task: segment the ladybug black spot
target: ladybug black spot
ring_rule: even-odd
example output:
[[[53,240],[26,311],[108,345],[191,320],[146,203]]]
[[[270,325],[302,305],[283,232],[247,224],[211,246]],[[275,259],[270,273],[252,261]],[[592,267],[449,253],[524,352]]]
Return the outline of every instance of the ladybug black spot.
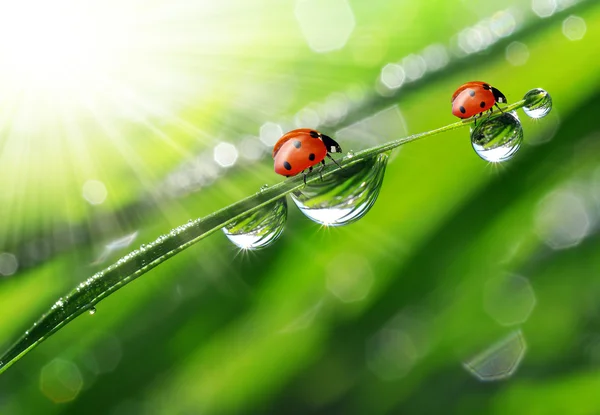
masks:
[[[319,133],[315,131],[310,131],[310,133],[309,133],[312,138],[319,138]]]
[[[483,84],[482,86],[484,90],[488,90],[492,89],[489,87],[491,86],[487,84]]]
[[[476,93],[475,92],[474,90],[470,89],[469,88],[468,92],[471,97],[474,97]]]
[[[297,140],[295,140],[291,143],[293,144],[295,148],[300,148],[301,146],[301,142]]]
[[[466,112],[466,108],[465,110],[464,106],[460,106],[459,109],[462,114],[465,114]]]
[[[316,156],[315,155],[314,153],[310,153],[308,158],[309,158],[310,161],[314,161]]]
[[[486,106],[486,103],[483,101],[480,102],[480,107],[483,108]]]
[[[284,160],[283,165],[286,170],[291,170],[292,168],[291,164],[287,161],[285,161]]]

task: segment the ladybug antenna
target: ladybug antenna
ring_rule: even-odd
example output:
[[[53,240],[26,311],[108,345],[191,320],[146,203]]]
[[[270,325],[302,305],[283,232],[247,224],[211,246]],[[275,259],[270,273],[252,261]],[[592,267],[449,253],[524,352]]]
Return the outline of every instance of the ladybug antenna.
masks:
[[[506,104],[507,102],[507,100],[505,96],[497,88],[493,87],[491,89],[495,99],[497,103],[502,103]]]
[[[338,143],[330,137],[326,135],[322,134],[321,135],[321,139],[325,145],[327,149],[327,153],[340,153],[343,151],[342,150]]]

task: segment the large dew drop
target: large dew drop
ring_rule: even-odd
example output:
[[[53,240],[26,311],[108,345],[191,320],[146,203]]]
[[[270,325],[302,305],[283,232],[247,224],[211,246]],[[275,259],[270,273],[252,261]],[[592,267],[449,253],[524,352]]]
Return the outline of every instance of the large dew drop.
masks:
[[[507,161],[513,157],[519,149],[523,140],[523,133],[522,126],[515,112],[505,113],[496,118],[481,120],[471,132],[471,139],[472,145],[476,153],[484,160],[495,163]]]
[[[362,218],[374,204],[378,196],[383,179],[388,158],[388,154],[381,154],[352,165],[347,166],[335,173],[315,182],[291,194],[293,200],[302,212],[313,221],[326,226],[340,226],[348,224]]]
[[[524,99],[527,102],[523,108],[524,113],[532,118],[536,119],[544,117],[551,111],[552,107],[552,99],[549,93],[541,88],[537,88],[529,91],[525,94]]]
[[[273,202],[223,228],[225,234],[229,240],[242,249],[248,250],[264,248],[274,243],[281,235],[284,229],[287,218],[287,203],[285,198],[281,198]]]

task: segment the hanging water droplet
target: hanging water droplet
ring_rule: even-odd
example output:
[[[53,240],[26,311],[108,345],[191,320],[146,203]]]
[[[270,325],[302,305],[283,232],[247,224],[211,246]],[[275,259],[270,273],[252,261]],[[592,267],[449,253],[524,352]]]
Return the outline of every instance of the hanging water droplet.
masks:
[[[523,108],[524,113],[532,118],[537,119],[544,117],[551,111],[552,107],[552,99],[549,93],[541,88],[537,88],[529,91],[525,94],[524,99],[527,102]]]
[[[282,234],[287,218],[287,204],[285,196],[232,223],[222,229],[229,240],[242,249],[258,249],[267,247],[276,241]]]
[[[475,128],[471,130],[471,139],[472,145],[476,153],[483,159],[490,162],[503,162],[512,158],[520,148],[523,140],[523,133],[522,126],[515,111],[509,113],[505,113],[496,118],[479,121]]]
[[[260,192],[262,192],[268,189],[269,185],[267,184],[263,184],[260,188]]]
[[[361,161],[353,165],[347,166],[333,174],[316,181],[298,191],[293,192],[291,196],[295,203],[308,218],[320,224],[327,226],[342,226],[358,220],[366,214],[376,201],[382,184],[388,157],[387,152]]]
[[[89,310],[89,314],[92,315],[94,315],[96,312],[97,311],[95,307],[91,307]]]

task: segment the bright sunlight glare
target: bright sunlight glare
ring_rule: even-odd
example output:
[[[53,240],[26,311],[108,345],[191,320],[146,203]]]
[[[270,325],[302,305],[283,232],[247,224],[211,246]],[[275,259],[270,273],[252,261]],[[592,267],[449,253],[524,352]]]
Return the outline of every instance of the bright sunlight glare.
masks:
[[[0,68],[0,78],[3,85],[15,88],[64,88],[101,81],[104,75],[124,63],[123,54],[130,39],[127,22],[132,16],[110,12],[111,8],[101,7],[104,3],[73,0],[43,1],[16,1],[4,2],[0,19],[0,54],[2,61]]]
[[[273,4],[267,10],[245,0],[203,1],[189,0],[0,0],[0,189],[0,216],[7,229],[0,237],[0,246],[26,238],[31,228],[51,232],[55,224],[76,223],[93,212],[123,206],[143,194],[155,196],[157,183],[173,168],[205,148],[211,148],[228,137],[230,127],[214,120],[224,116],[222,102],[240,102],[240,108],[254,108],[259,115],[268,113],[271,108],[285,109],[264,86],[273,84],[271,69],[277,62],[259,67],[255,59],[266,49],[283,61],[289,58],[289,44],[296,32],[285,31],[294,21],[293,13],[288,13],[288,21],[273,18],[288,7],[284,2]],[[106,196],[91,201],[83,185],[98,181],[106,185]],[[275,43],[273,33],[280,33]],[[282,86],[294,85],[286,80]]]

